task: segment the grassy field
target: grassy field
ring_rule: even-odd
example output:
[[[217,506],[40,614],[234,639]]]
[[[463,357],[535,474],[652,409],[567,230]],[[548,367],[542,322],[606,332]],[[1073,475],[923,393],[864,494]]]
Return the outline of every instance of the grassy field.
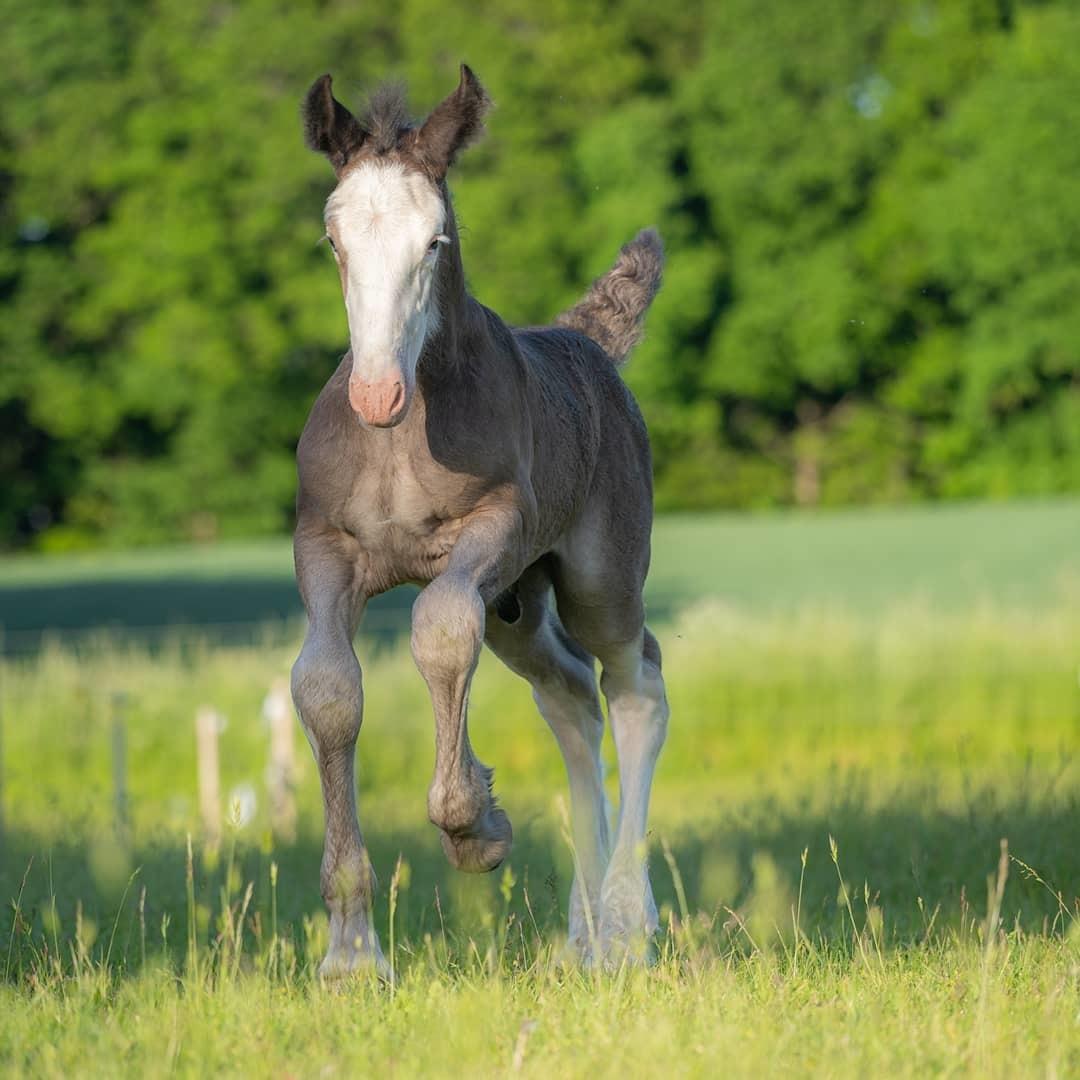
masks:
[[[668,516],[656,521],[653,560],[647,594],[652,622],[666,622],[686,606],[710,597],[757,614],[826,604],[870,614],[896,602],[921,602],[941,611],[968,608],[985,600],[1031,608],[1054,602],[1080,579],[1080,499],[1043,502],[925,506],[811,514]],[[248,641],[276,622],[284,634],[296,631],[286,624],[303,615],[294,584],[290,541],[277,540],[126,552],[95,552],[46,557],[0,556],[0,650],[21,654],[39,647],[43,631],[72,641],[101,626],[130,631],[136,641],[159,641],[177,627],[193,626],[221,641]],[[406,629],[412,592],[402,588],[373,601],[361,632],[386,644]]]
[[[485,656],[472,697],[472,736],[515,826],[515,848],[504,869],[482,878],[450,871],[424,809],[434,747],[426,692],[402,644],[389,644],[365,665],[366,715],[360,750],[361,815],[380,881],[375,917],[398,974],[396,985],[321,986],[314,972],[327,932],[317,888],[322,818],[314,769],[302,744],[297,838],[272,837],[263,793],[268,739],[259,709],[270,681],[287,672],[297,641],[276,630],[261,643],[227,647],[177,633],[149,648],[134,637],[89,637],[0,661],[3,836],[0,894],[8,904],[0,935],[0,1069],[37,1074],[346,1076],[373,1070],[401,1075],[773,1075],[1073,1075],[1080,1069],[1080,594],[1076,582],[1080,512],[1074,503],[1040,506],[849,514],[814,519],[676,520],[658,528],[655,590],[673,718],[656,785],[649,851],[663,927],[650,971],[585,972],[567,964],[562,945],[571,860],[565,837],[562,763],[523,685]],[[193,714],[211,703],[228,718],[221,740],[223,792],[236,809],[219,852],[207,850],[198,832]],[[103,558],[82,580],[156,581],[199,553]],[[60,581],[59,564],[10,561],[0,571],[11,591]],[[126,731],[127,798],[116,807],[111,751],[117,722]],[[280,575],[281,546],[265,547],[265,576]]]

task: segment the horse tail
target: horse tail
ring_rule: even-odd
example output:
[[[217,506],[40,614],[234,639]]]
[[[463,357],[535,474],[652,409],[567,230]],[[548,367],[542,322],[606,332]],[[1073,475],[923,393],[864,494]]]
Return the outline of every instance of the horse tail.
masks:
[[[594,281],[579,304],[555,318],[555,325],[580,332],[601,346],[617,366],[622,364],[641,339],[644,316],[660,287],[664,260],[662,243],[658,233],[653,227],[640,231],[635,239],[623,246],[612,268]]]

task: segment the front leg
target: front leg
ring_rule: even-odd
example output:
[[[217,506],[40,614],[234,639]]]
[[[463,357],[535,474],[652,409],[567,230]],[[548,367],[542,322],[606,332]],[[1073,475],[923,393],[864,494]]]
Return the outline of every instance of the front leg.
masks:
[[[376,882],[358,824],[354,761],[363,705],[361,670],[351,644],[366,598],[363,586],[364,559],[354,539],[319,522],[299,521],[294,542],[298,584],[310,619],[303,647],[292,671],[292,694],[318,766],[325,810],[325,837],[320,888],[329,912],[329,949],[319,971],[331,978],[371,966],[383,977],[389,972],[370,918]]]
[[[494,870],[511,850],[512,830],[507,814],[497,806],[491,790],[492,770],[481,763],[472,751],[467,728],[467,706],[469,690],[484,638],[486,609],[502,589],[514,581],[522,569],[519,515],[488,512],[471,520],[458,539],[445,571],[421,592],[413,607],[411,645],[415,661],[430,690],[437,730],[435,774],[428,793],[428,818],[442,830],[442,844],[449,861],[460,870],[478,872]]]

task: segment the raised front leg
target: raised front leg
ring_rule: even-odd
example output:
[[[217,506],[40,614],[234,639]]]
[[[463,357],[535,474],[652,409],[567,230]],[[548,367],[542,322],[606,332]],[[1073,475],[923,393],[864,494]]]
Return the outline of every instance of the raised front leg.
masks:
[[[491,789],[492,771],[477,759],[471,747],[467,727],[467,697],[485,633],[485,609],[502,588],[510,584],[521,570],[514,518],[491,514],[470,523],[463,531],[451,555],[447,569],[421,592],[413,607],[411,644],[414,659],[429,689],[434,710],[436,734],[435,774],[428,793],[428,818],[442,830],[442,843],[447,857],[457,869],[476,872],[489,871],[501,864],[512,844],[512,829],[507,815],[496,805]]]
[[[353,539],[340,531],[301,521],[296,532],[294,547],[298,583],[310,620],[304,644],[292,671],[292,694],[319,769],[325,812],[325,839],[321,873],[321,891],[329,911],[329,949],[319,971],[332,978],[372,964],[382,976],[389,972],[370,919],[376,881],[358,825],[354,769],[355,747],[361,723],[363,702],[361,671],[351,643],[367,597],[363,590],[364,559]]]

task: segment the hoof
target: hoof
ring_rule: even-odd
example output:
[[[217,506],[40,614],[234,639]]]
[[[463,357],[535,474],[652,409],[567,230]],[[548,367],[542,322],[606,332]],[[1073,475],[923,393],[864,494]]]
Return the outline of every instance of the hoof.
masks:
[[[391,970],[383,954],[377,938],[367,927],[365,918],[355,916],[343,918],[332,913],[330,924],[330,942],[328,950],[319,968],[319,975],[324,980],[333,981],[364,973],[373,974],[384,982],[391,980]]]
[[[652,935],[640,929],[628,930],[623,927],[602,926],[598,946],[593,961],[597,963],[605,970],[611,971],[623,966],[636,967],[649,967],[655,960]]]
[[[598,957],[606,967],[615,967],[627,963],[632,965],[649,964],[653,958],[652,941],[658,925],[657,911],[648,878],[641,869],[617,868],[614,873],[609,872],[602,889],[600,911],[598,922]]]
[[[635,967],[645,967],[651,965],[655,958],[653,935],[641,921],[635,920],[628,924],[606,917],[600,911],[591,935],[586,924],[571,925],[567,943],[567,952],[582,968],[612,972],[624,966]]]
[[[336,981],[343,980],[355,975],[367,974],[376,976],[382,982],[390,982],[392,978],[390,967],[380,951],[375,953],[353,948],[347,949],[331,947],[319,967],[319,977],[325,981]]]
[[[512,829],[509,819],[503,810],[493,806],[470,830],[451,833],[443,831],[441,835],[442,846],[449,861],[458,870],[476,873],[493,871],[502,863],[512,847]]]

